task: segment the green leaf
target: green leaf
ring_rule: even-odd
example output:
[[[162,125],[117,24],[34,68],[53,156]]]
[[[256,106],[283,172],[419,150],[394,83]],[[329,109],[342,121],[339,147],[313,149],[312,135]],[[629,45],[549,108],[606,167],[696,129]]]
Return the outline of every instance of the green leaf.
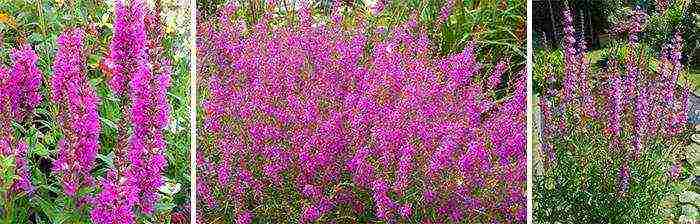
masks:
[[[37,33],[31,33],[27,38],[28,42],[33,43],[38,43],[42,42],[44,38],[43,37],[41,34]]]
[[[159,188],[159,191],[169,196],[172,196],[179,192],[181,188],[181,184],[175,182],[167,181],[164,185]]]
[[[110,168],[115,168],[114,163],[114,154],[115,153],[111,152],[110,153],[106,155],[102,154],[97,154],[97,158],[105,163]]]
[[[112,121],[108,119],[101,116],[100,115],[100,120],[104,126],[107,126],[108,128],[116,130],[117,129],[117,125]]]
[[[42,197],[34,197],[32,200],[32,204],[40,209],[47,217],[51,222],[52,223],[62,223],[65,221],[65,217],[60,214],[60,212],[58,212],[58,208],[54,207],[55,205],[54,203],[50,202]]]
[[[32,153],[38,155],[42,157],[46,157],[49,153],[49,150],[43,145],[44,144],[38,143],[34,145],[35,146],[30,148],[30,149]]]

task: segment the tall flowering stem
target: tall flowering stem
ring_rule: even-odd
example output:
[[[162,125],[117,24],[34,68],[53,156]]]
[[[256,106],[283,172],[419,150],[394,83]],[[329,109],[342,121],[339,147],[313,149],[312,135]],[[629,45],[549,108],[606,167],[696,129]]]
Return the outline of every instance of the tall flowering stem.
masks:
[[[164,136],[164,130],[169,121],[170,107],[166,96],[167,90],[170,85],[170,61],[165,58],[162,44],[163,28],[158,9],[155,11],[148,9],[143,1],[139,0],[130,1],[126,4],[118,0],[115,5],[115,17],[113,37],[110,47],[110,56],[107,60],[112,66],[113,76],[109,83],[112,91],[122,97],[122,101],[129,106],[124,111],[125,120],[131,123],[131,131],[117,150],[117,166],[111,181],[103,181],[103,188],[111,189],[123,198],[114,199],[109,195],[100,195],[114,200],[126,200],[130,203],[120,204],[120,209],[138,209],[141,214],[153,214],[155,204],[159,199],[158,188],[163,185],[163,173],[167,164],[164,154],[166,147]],[[117,213],[108,213],[111,209],[102,209],[94,218],[112,217],[120,215]],[[108,192],[104,194],[116,194]]]
[[[688,119],[688,110],[689,112],[687,101],[681,101],[679,106],[674,100],[677,94],[681,94],[681,99],[687,99],[687,95],[690,92],[688,88],[684,88],[681,93],[678,93],[675,86],[683,69],[683,66],[681,62],[681,54],[683,46],[681,31],[674,32],[673,38],[667,45],[662,53],[662,57],[660,61],[659,75],[664,81],[660,86],[662,98],[660,99],[663,103],[662,107],[669,108],[674,112],[669,117],[663,118],[668,121],[666,125],[668,134],[677,134],[681,132],[685,123]]]
[[[82,29],[72,29],[64,32],[58,37],[57,42],[59,48],[54,61],[53,68],[54,73],[51,86],[52,100],[60,109],[57,118],[64,136],[58,143],[58,158],[54,161],[52,170],[60,176],[65,193],[70,196],[76,196],[76,192],[83,187],[93,186],[94,182],[91,174],[99,148],[99,142],[100,124],[97,110],[99,99],[94,88],[90,85],[85,73],[85,56],[83,52],[83,39],[85,34]]]
[[[42,98],[39,91],[42,79],[41,71],[38,69],[37,64],[38,57],[29,45],[25,44],[16,49],[12,49],[11,57],[14,64],[10,76],[15,80],[16,90],[16,98],[12,99],[14,102],[13,110],[14,118],[19,121],[20,121],[29,115],[40,102]]]
[[[133,1],[128,5],[117,4],[116,17],[124,16],[125,20],[121,21],[114,28],[115,38],[112,43],[115,56],[122,49],[126,49],[123,58],[112,58],[116,64],[123,63],[128,70],[124,70],[122,81],[128,81],[128,93],[130,102],[129,117],[132,128],[131,136],[129,135],[126,155],[129,162],[125,175],[138,190],[139,203],[137,204],[143,214],[151,214],[158,199],[158,189],[163,183],[162,174],[167,164],[164,154],[166,143],[162,132],[168,123],[170,110],[166,95],[170,82],[169,64],[163,64],[159,55],[154,54],[154,58],[149,57],[148,45],[154,52],[160,50],[159,43],[148,39],[145,15],[145,3],[141,1]],[[120,85],[115,81],[112,89],[117,92],[121,91]],[[158,22],[157,18],[148,20],[154,28]],[[155,37],[159,34],[155,33],[151,37]],[[120,37],[130,37],[124,40]],[[127,39],[131,42],[123,42]]]
[[[111,90],[117,94],[126,94],[130,80],[133,78],[134,74],[148,69],[147,64],[143,61],[147,61],[146,38],[146,29],[144,21],[144,2],[141,0],[135,0],[128,4],[123,3],[122,0],[115,0],[115,15],[113,25],[113,34],[110,46],[109,62],[112,72],[112,76],[108,83]]]
[[[7,69],[0,65],[0,113],[4,115],[0,117],[0,155],[12,157],[15,162],[15,175],[19,176],[19,180],[15,180],[10,183],[0,183],[3,186],[11,186],[11,191],[5,193],[4,198],[10,198],[9,193],[18,192],[32,193],[34,189],[31,183],[29,169],[26,157],[28,146],[22,139],[16,139],[13,135],[13,129],[12,122],[22,123],[32,113],[41,100],[41,96],[39,92],[39,88],[41,84],[42,75],[36,64],[38,58],[36,54],[29,45],[23,45],[18,48],[12,50],[11,57],[13,64],[12,69]]]
[[[609,117],[610,131],[613,138],[620,138],[622,129],[623,103],[623,95],[622,79],[618,70],[618,64],[616,60],[611,60],[608,65],[607,71],[610,76],[609,86],[608,91],[609,99],[611,100],[610,104],[609,113]]]
[[[594,117],[598,115],[595,109],[595,103],[591,92],[590,79],[590,63],[586,57],[585,52],[586,48],[586,44],[584,39],[577,40],[573,24],[573,16],[568,6],[562,11],[564,21],[563,22],[564,38],[562,46],[564,50],[564,61],[566,65],[564,69],[563,92],[564,102],[572,108],[584,111],[584,115],[588,117]]]
[[[580,64],[579,58],[578,45],[576,44],[575,31],[573,27],[573,20],[571,12],[567,6],[563,12],[563,23],[564,37],[563,41],[564,57],[566,66],[564,72],[564,84],[563,90],[564,100],[568,101],[573,99],[573,97],[577,90],[576,84],[580,81],[578,80],[579,76],[578,74],[581,65]]]

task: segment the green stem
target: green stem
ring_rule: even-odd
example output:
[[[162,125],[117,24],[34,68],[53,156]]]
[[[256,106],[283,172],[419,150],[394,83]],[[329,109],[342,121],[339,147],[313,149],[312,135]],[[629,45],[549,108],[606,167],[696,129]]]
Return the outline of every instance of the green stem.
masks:
[[[12,200],[10,195],[5,202],[5,214],[4,223],[7,224],[11,224],[12,218]]]

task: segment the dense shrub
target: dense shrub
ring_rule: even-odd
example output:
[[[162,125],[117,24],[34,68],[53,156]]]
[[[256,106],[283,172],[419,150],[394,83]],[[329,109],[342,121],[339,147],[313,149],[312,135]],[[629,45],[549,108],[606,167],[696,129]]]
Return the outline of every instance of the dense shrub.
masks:
[[[681,182],[688,165],[684,161],[688,135],[688,97],[690,87],[681,62],[681,50],[684,43],[679,30],[658,55],[656,69],[650,69],[648,51],[640,46],[638,37],[644,30],[644,12],[640,10],[625,29],[628,43],[624,48],[614,50],[625,53],[619,57],[611,56],[605,68],[594,78],[582,42],[575,38],[570,11],[564,10],[564,74],[545,73],[547,84],[539,105],[542,117],[541,146],[543,169],[534,179],[534,220],[549,223],[663,223],[671,215],[666,201],[681,189]]]
[[[13,68],[7,69],[0,65],[0,111],[3,115],[0,121],[1,128],[0,133],[0,169],[2,176],[0,180],[0,194],[3,198],[3,210],[8,211],[13,210],[12,205],[14,198],[32,194],[35,190],[32,184],[27,159],[27,152],[28,146],[25,139],[14,138],[13,121],[23,122],[29,118],[42,98],[38,91],[41,80],[41,73],[36,66],[37,56],[30,46],[25,45],[20,48],[12,50]],[[3,221],[10,221],[12,217],[5,214]]]
[[[524,222],[526,215],[525,174],[526,167],[525,141],[526,77],[524,70],[512,71],[509,80],[504,77],[509,68],[508,55],[490,71],[476,59],[478,47],[473,41],[458,53],[440,56],[428,37],[427,28],[417,23],[415,15],[408,22],[394,26],[369,29],[371,18],[345,14],[347,7],[336,4],[328,21],[314,13],[314,8],[303,4],[294,11],[282,11],[273,4],[266,5],[267,10],[256,23],[247,23],[242,16],[250,6],[231,3],[220,9],[218,18],[198,23],[198,77],[203,81],[199,93],[204,96],[202,122],[199,134],[197,185],[199,221],[203,223],[298,222],[372,222],[376,221],[451,222]],[[449,15],[451,4],[443,6],[445,20]]]

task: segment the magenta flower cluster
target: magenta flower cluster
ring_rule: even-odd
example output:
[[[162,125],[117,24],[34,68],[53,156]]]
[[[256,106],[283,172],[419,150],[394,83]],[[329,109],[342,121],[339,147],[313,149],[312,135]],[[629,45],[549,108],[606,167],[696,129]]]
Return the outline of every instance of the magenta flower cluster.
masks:
[[[13,135],[13,122],[19,123],[24,122],[26,118],[30,116],[41,100],[41,96],[39,92],[39,88],[41,84],[42,76],[41,72],[37,66],[38,57],[29,45],[22,45],[18,48],[12,50],[11,57],[13,64],[12,69],[7,69],[0,65],[0,113],[4,115],[0,119],[0,155],[12,157],[15,162],[15,174],[20,178],[10,183],[0,183],[3,186],[11,186],[13,192],[33,193],[34,189],[30,180],[30,173],[26,158],[28,146],[24,140],[20,139],[16,139]],[[9,195],[3,195],[3,197],[9,197]]]
[[[86,75],[86,58],[83,52],[83,41],[85,34],[82,29],[72,29],[63,32],[57,39],[58,50],[54,59],[53,68],[53,74],[51,82],[51,98],[60,110],[56,118],[60,128],[63,133],[63,138],[58,141],[58,158],[54,161],[52,170],[61,178],[64,191],[68,196],[76,196],[76,192],[82,188],[95,186],[90,172],[94,167],[96,156],[100,148],[99,144],[100,122],[97,110],[99,99],[94,88],[90,84]]]
[[[566,65],[564,69],[563,97],[569,106],[585,108],[584,112],[586,116],[591,117],[597,116],[594,104],[594,100],[591,92],[589,71],[590,69],[590,63],[585,56],[586,48],[585,40],[576,40],[573,25],[573,18],[571,13],[567,6],[563,12],[564,40],[563,44],[564,52],[564,61]]]
[[[137,181],[127,176],[119,175],[115,170],[110,170],[104,178],[100,182],[100,192],[97,196],[92,205],[93,206],[90,215],[91,221],[95,223],[120,223],[131,224],[135,223],[136,215],[134,212],[134,208],[138,202],[138,195],[139,189],[135,187],[132,183]]]
[[[11,113],[16,120],[20,121],[27,117],[41,101],[41,96],[39,92],[39,86],[41,85],[42,77],[41,71],[38,69],[37,64],[38,57],[29,45],[25,44],[20,47],[12,51],[11,56],[14,65],[9,75],[11,76],[10,80],[14,80],[15,90],[8,90],[8,94],[13,94],[11,106]]]
[[[144,21],[144,6],[142,1],[134,1],[134,3],[125,5],[121,0],[115,0],[115,15],[113,25],[113,33],[112,40],[110,44],[109,58],[111,63],[112,76],[108,83],[111,90],[117,94],[125,94],[129,86],[129,82],[135,73],[147,72],[149,66],[143,61],[147,61],[147,52],[145,48],[146,42],[146,29]]]
[[[638,42],[637,36],[644,31],[646,16],[644,11],[637,8],[625,29],[629,36],[625,61],[620,62],[615,57],[611,57],[600,82],[591,83],[589,63],[585,57],[584,45],[581,40],[576,40],[569,10],[564,10],[564,41],[565,71],[562,90],[558,91],[551,89],[540,103],[543,119],[543,150],[547,156],[546,166],[556,164],[556,157],[552,149],[551,143],[555,138],[564,139],[570,134],[578,130],[589,118],[606,124],[605,132],[611,152],[621,152],[625,160],[635,160],[640,158],[649,142],[660,139],[667,139],[677,135],[685,129],[688,118],[688,102],[689,86],[677,86],[683,67],[680,60],[683,43],[680,32],[676,32],[659,56],[658,70],[647,69],[647,60]],[[619,169],[619,189],[622,194],[628,190],[631,176],[630,167],[625,161]],[[601,94],[592,95],[589,87],[595,84],[597,89],[603,89]],[[600,116],[594,111],[604,111]],[[677,169],[676,164],[668,169]],[[569,126],[556,125],[565,123]]]
[[[109,83],[111,90],[129,104],[126,117],[131,124],[131,131],[124,148],[117,149],[120,162],[115,170],[109,172],[108,176],[102,181],[102,188],[91,216],[93,221],[100,223],[135,223],[136,209],[144,214],[153,214],[155,204],[158,200],[158,189],[163,183],[162,174],[167,164],[164,154],[166,146],[163,130],[168,125],[170,108],[165,95],[170,84],[170,63],[162,57],[158,33],[152,33],[161,30],[157,27],[162,25],[159,17],[147,8],[144,1],[130,1],[128,5],[116,0],[113,37],[110,47],[110,56],[108,60],[112,66],[113,76]]]
[[[357,215],[371,212],[378,219],[391,222],[421,217],[430,222],[429,212],[434,212],[436,222],[460,222],[477,219],[492,222],[511,220],[524,221],[526,214],[525,173],[526,169],[525,146],[526,77],[524,69],[506,76],[509,64],[506,59],[489,72],[488,65],[477,62],[477,44],[471,43],[461,52],[445,56],[434,54],[426,29],[413,20],[385,31],[365,31],[368,26],[360,17],[353,28],[344,27],[340,18],[326,24],[314,23],[308,5],[299,9],[299,25],[271,26],[277,18],[271,13],[264,14],[257,24],[247,24],[236,17],[237,5],[231,4],[222,9],[219,20],[200,23],[198,29],[198,73],[206,85],[207,98],[203,103],[205,118],[201,128],[197,185],[199,217],[205,221],[225,206],[232,211],[237,223],[247,223],[266,216],[260,205],[274,198],[271,192],[292,193],[282,190],[289,186],[301,197],[299,210],[286,211],[303,223],[315,222],[341,211]],[[506,97],[496,99],[495,88],[507,78]],[[341,15],[337,10],[332,17]]]

